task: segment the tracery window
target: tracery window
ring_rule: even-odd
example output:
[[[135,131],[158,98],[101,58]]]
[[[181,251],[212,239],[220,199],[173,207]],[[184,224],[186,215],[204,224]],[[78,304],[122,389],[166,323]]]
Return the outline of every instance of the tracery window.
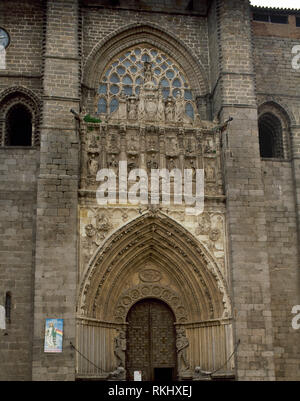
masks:
[[[139,96],[141,87],[145,81],[145,64],[150,64],[152,72],[152,81],[155,86],[161,89],[163,97],[165,100],[169,97],[175,99],[178,93],[187,101],[192,101],[193,97],[191,88],[186,76],[177,63],[164,53],[157,49],[147,45],[141,45],[125,51],[114,58],[103,74],[98,89],[98,103],[97,108],[98,114],[107,113],[111,113],[117,109],[119,104],[118,97],[122,94],[128,96]],[[186,103],[186,112],[189,117],[194,118],[194,109],[192,103]]]

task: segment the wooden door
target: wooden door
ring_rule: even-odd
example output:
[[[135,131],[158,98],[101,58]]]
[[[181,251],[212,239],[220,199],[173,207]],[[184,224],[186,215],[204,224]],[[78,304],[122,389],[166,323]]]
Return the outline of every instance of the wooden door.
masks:
[[[126,366],[127,376],[127,380],[133,380],[134,371],[138,370],[142,371],[142,380],[160,380],[160,376],[164,377],[172,375],[173,379],[175,379],[176,358],[174,316],[169,307],[163,302],[153,299],[148,299],[139,302],[132,307],[129,312],[127,318],[128,325],[127,332]]]

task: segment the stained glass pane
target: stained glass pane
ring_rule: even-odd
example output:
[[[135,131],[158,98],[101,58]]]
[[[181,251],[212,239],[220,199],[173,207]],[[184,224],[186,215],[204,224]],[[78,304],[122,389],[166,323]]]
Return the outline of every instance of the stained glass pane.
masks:
[[[110,113],[115,112],[113,111],[117,110],[118,106],[118,100],[115,98],[113,98],[110,103]]]
[[[119,83],[120,80],[119,79],[118,75],[115,73],[113,73],[110,78],[110,82],[115,83]]]
[[[169,96],[170,92],[169,88],[163,88],[162,92],[163,96],[165,99]]]
[[[127,59],[123,62],[123,66],[124,64],[127,68],[131,65],[132,65],[131,61]]]
[[[113,94],[117,94],[119,91],[119,87],[116,85],[112,85],[110,88],[110,92]]]
[[[194,120],[194,111],[193,106],[189,103],[187,103],[186,106],[185,111],[186,109],[186,114],[191,118]]]
[[[174,78],[173,85],[175,87],[179,87],[177,88],[181,87],[181,83],[179,79],[177,77],[175,80]]]
[[[143,62],[149,62],[150,60],[150,58],[148,54],[143,54],[142,59]]]
[[[131,76],[125,75],[127,76],[123,77],[122,82],[125,84],[129,84],[130,86],[133,82],[131,78],[129,77]]]
[[[132,87],[130,86],[124,86],[124,88],[123,88],[126,95],[128,96],[132,96]]]
[[[98,91],[99,94],[106,94],[107,90],[107,85],[105,84],[100,84]]]
[[[163,79],[160,81],[160,85],[164,87],[169,87],[169,83],[167,79],[163,78],[165,79]]]
[[[170,79],[172,79],[173,78],[175,74],[174,75],[174,71],[170,70],[169,69],[166,73],[166,76]]]
[[[98,111],[99,115],[101,113],[106,113],[107,111],[107,104],[105,99],[104,98],[100,98],[98,102]]]
[[[185,99],[188,100],[192,100],[192,95],[191,90],[185,90]]]
[[[118,74],[123,75],[125,72],[125,68],[123,66],[119,66],[118,68],[117,66],[117,70]]]

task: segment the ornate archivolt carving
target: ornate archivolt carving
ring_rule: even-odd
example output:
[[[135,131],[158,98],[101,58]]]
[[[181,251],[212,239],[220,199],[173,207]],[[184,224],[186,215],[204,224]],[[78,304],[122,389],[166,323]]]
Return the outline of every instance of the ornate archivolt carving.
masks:
[[[80,289],[80,296],[78,308],[84,315],[93,316],[100,304],[108,314],[111,296],[105,300],[105,295],[108,291],[116,293],[118,286],[122,284],[122,271],[126,272],[130,266],[138,261],[141,267],[143,258],[147,258],[150,253],[156,258],[159,264],[163,261],[164,265],[176,280],[185,280],[181,285],[181,290],[187,291],[184,297],[190,297],[190,303],[194,305],[194,309],[202,307],[202,313],[209,319],[230,316],[231,312],[230,300],[227,289],[227,285],[213,258],[203,246],[186,230],[176,222],[158,210],[154,212],[149,211],[128,223],[109,237],[94,255],[83,277]],[[143,272],[139,269],[141,281],[149,287],[160,283],[159,276],[155,271]],[[145,266],[145,270],[160,270],[158,269],[149,269]],[[159,280],[150,282],[144,280]]]
[[[125,322],[127,314],[129,310],[136,302],[145,298],[154,298],[159,299],[165,302],[170,306],[174,313],[178,322],[187,322],[187,313],[186,308],[182,303],[180,295],[171,289],[167,287],[157,283],[153,284],[148,283],[144,283],[133,287],[126,291],[122,293],[116,306],[114,314],[114,318],[116,322],[121,323]]]

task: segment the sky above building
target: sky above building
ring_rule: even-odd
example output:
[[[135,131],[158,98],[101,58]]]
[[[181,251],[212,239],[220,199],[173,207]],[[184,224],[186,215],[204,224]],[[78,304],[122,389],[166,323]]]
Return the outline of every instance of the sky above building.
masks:
[[[251,4],[255,6],[269,7],[280,8],[291,8],[300,9],[300,1],[298,0],[250,0]]]

